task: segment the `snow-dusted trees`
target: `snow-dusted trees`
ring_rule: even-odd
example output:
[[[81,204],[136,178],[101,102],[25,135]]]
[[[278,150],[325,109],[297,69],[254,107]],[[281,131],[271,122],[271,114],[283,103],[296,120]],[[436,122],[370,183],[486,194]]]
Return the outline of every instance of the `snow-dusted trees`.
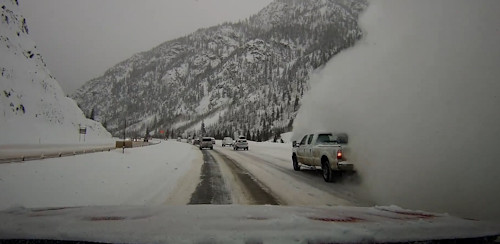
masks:
[[[361,31],[357,25],[357,14],[363,4],[335,7],[336,1],[298,1],[297,3],[281,5],[274,2],[267,7],[273,16],[266,15],[266,10],[239,23],[226,23],[216,26],[199,30],[187,36],[163,43],[149,51],[137,54],[106,71],[104,75],[89,82],[81,90],[86,92],[73,96],[88,114],[96,105],[99,109],[99,115],[107,118],[110,131],[116,135],[120,129],[120,124],[125,111],[130,128],[154,114],[160,114],[161,118],[150,126],[152,130],[175,127],[181,133],[217,112],[224,111],[216,124],[205,124],[206,135],[234,136],[233,132],[242,133],[257,140],[273,139],[276,128],[288,128],[300,106],[300,99],[309,86],[308,81],[311,74],[315,69],[321,66],[342,49],[352,45],[361,35]],[[196,127],[196,131],[204,135],[202,128]]]
[[[206,136],[207,135],[204,121],[202,121],[201,126],[201,134],[202,136]]]

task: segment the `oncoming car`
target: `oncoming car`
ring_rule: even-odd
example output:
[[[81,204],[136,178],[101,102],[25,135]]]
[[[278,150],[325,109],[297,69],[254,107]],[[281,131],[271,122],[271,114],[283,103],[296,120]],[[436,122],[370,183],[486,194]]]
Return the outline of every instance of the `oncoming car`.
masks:
[[[197,138],[193,140],[192,144],[195,145],[199,145],[200,144],[200,140],[201,139]]]

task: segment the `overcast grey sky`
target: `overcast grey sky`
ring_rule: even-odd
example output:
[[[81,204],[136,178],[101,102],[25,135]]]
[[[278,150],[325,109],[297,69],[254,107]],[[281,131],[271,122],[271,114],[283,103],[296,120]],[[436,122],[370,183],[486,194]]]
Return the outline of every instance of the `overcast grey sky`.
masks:
[[[139,52],[148,50],[164,42],[190,33],[200,28],[212,26],[228,21],[235,21],[246,18],[256,13],[273,0],[19,0],[21,11],[27,20],[30,36],[35,42],[49,68],[67,94],[72,93],[85,82],[100,75],[115,64]]]

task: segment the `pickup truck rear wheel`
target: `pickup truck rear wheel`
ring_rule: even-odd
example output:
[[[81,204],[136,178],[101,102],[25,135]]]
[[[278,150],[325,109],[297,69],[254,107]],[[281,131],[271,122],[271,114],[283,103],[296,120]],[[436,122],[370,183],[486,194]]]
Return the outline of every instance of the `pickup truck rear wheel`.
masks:
[[[323,177],[326,182],[332,182],[333,180],[333,173],[330,167],[330,164],[328,160],[323,160],[322,163],[322,173]]]
[[[295,171],[300,171],[300,166],[298,162],[297,158],[294,154],[292,157],[293,167]]]

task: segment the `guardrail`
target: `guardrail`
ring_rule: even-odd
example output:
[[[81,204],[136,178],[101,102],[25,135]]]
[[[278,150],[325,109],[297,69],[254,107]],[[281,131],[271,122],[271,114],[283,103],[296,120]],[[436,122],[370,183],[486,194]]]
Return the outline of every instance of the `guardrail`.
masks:
[[[150,141],[146,142],[142,141],[116,141],[115,144],[117,149],[122,149],[123,147],[128,148],[144,147],[145,146],[155,145],[161,143],[160,139],[159,141]]]
[[[0,164],[11,163],[15,163],[27,161],[47,159],[48,158],[54,158],[72,156],[90,153],[103,152],[108,151],[115,150],[115,147],[106,146],[108,147],[91,148],[87,149],[71,150],[67,150],[58,152],[40,153],[27,153],[24,155],[19,156],[11,157],[0,158]]]
[[[49,158],[57,158],[62,157],[73,156],[90,153],[102,152],[109,151],[117,149],[122,149],[115,146],[106,146],[104,147],[100,147],[84,149],[72,150],[64,150],[57,152],[52,151],[50,152],[42,152],[32,153],[34,152],[19,153],[19,156],[14,156],[0,157],[0,164],[25,162],[26,161],[41,160]],[[160,144],[162,141],[152,141],[150,142],[141,142],[139,146],[139,144],[132,146],[135,147],[141,147]]]

